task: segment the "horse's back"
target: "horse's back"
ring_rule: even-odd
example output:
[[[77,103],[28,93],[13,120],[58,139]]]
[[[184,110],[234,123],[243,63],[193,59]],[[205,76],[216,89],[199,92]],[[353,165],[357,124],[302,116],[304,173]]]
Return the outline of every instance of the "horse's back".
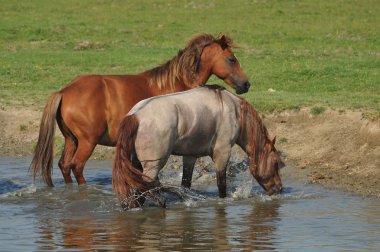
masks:
[[[142,76],[134,75],[81,75],[76,78],[59,92],[62,94],[61,117],[64,123],[77,138],[86,138],[90,142],[98,143],[106,145],[115,145],[118,127],[122,118],[137,102],[152,95],[148,91],[144,91],[142,86],[146,86],[146,80]]]
[[[136,145],[137,149],[145,150],[141,152],[147,153],[147,145],[151,152],[157,151],[157,159],[162,153],[171,152],[180,155],[209,155],[218,133],[222,132],[227,135],[237,131],[236,126],[232,121],[237,118],[236,111],[236,105],[232,98],[223,91],[211,90],[207,88],[198,88],[189,91],[168,95],[151,98],[140,102],[131,110],[129,114],[134,114],[138,116],[140,123],[139,131],[136,139]],[[235,136],[225,136],[232,138]]]

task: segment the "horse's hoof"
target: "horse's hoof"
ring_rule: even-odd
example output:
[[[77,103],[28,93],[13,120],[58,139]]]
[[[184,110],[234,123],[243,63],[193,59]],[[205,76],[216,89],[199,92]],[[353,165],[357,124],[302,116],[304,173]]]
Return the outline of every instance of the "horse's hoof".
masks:
[[[122,204],[121,205],[121,206],[124,212],[125,211],[129,210],[129,208],[128,204],[124,203]]]

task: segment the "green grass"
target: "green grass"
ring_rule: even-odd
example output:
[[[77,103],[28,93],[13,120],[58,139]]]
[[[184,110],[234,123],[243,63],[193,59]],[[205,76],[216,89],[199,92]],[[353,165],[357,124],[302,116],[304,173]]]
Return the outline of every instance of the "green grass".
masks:
[[[310,109],[310,114],[315,116],[320,114],[324,113],[326,109],[323,107],[317,106],[315,106]]]
[[[306,106],[321,106],[339,109],[366,109],[380,115],[380,3],[376,0],[325,0],[229,1],[225,0],[213,1],[198,0],[194,1],[104,1],[100,0],[82,1],[56,1],[52,0],[26,1],[10,1],[0,0],[0,104],[12,106],[35,106],[41,109],[50,93],[63,87],[77,75],[88,73],[136,73],[158,65],[171,58],[185,45],[187,40],[196,33],[206,32],[216,35],[221,31],[230,35],[243,47],[234,50],[253,86],[245,97],[261,111],[269,111],[299,108]],[[217,78],[211,78],[209,83],[222,83]],[[270,87],[277,92],[267,92]]]

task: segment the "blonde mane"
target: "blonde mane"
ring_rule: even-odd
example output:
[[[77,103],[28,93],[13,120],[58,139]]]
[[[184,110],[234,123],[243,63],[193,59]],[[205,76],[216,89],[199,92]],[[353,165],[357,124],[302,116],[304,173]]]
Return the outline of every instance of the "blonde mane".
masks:
[[[210,45],[215,42],[217,42],[217,38],[209,34],[202,34],[197,36],[190,40],[185,48],[179,51],[177,55],[170,60],[163,64],[150,70],[151,78],[149,82],[150,85],[157,85],[160,90],[170,84],[171,89],[175,90],[174,84],[178,81],[183,81],[184,77],[189,83],[193,83],[197,80],[199,72],[201,56],[204,48]],[[232,47],[233,45],[232,38],[225,36],[226,38],[227,46]]]

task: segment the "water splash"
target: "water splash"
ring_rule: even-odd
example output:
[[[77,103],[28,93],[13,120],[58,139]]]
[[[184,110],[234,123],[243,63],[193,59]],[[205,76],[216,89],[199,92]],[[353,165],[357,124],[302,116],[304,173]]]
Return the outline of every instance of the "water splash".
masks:
[[[231,193],[231,197],[234,199],[245,199],[250,197],[251,196],[252,188],[252,183],[248,184],[248,183],[237,187],[234,192]]]
[[[6,193],[18,190],[23,188],[25,186],[21,184],[18,181],[10,179],[0,179],[0,195]]]
[[[198,207],[199,203],[198,201],[192,199],[188,199],[184,201],[183,204],[187,207],[189,208]]]
[[[33,184],[32,184],[28,186],[15,191],[5,193],[0,195],[0,199],[4,199],[14,197],[23,197],[23,196],[32,194],[36,192],[37,191],[37,187]]]
[[[198,194],[187,188],[181,186],[169,185],[162,185],[143,192],[138,193],[137,191],[133,194],[121,202],[122,207],[127,210],[132,203],[134,204],[139,202],[144,197],[144,201],[149,200],[162,207],[166,207],[167,200],[170,200],[171,196],[175,196],[180,198],[185,201],[189,200],[194,201],[207,199],[202,195]]]

